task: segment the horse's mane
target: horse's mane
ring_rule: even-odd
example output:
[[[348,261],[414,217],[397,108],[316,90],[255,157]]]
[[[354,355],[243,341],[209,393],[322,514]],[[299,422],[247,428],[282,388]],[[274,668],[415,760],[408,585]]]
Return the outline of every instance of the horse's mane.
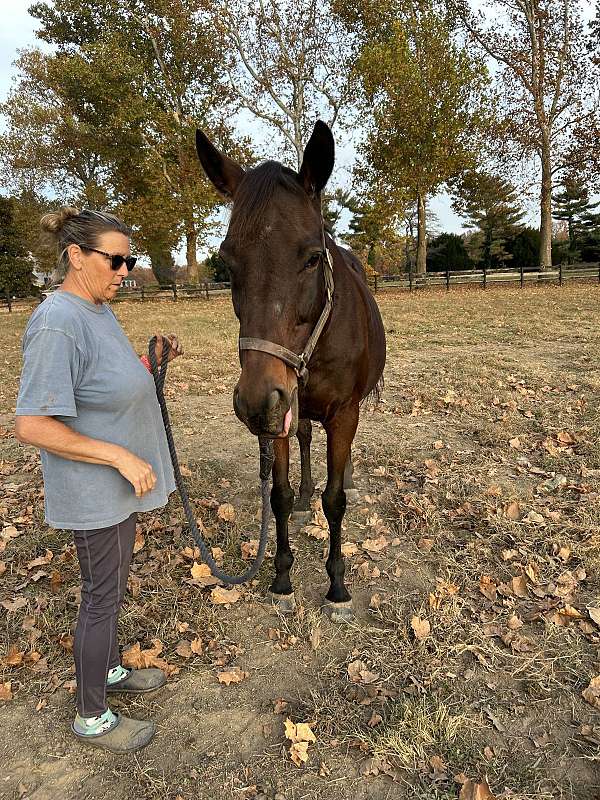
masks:
[[[292,170],[275,161],[266,161],[254,168],[247,171],[237,190],[234,202],[228,231],[228,235],[241,242],[256,240],[262,229],[265,213],[277,188],[281,187],[294,194],[300,196],[305,192],[299,181],[298,175]]]

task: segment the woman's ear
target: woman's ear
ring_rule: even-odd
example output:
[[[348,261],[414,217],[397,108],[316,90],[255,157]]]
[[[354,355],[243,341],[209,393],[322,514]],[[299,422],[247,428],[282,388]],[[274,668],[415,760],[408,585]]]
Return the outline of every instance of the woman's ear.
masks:
[[[75,244],[70,244],[67,248],[67,253],[70,265],[78,271],[82,269],[83,267],[82,251],[79,245]]]

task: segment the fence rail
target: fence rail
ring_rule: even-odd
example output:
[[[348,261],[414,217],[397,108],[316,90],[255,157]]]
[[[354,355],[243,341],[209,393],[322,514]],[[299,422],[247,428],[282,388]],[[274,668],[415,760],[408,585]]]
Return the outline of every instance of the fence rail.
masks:
[[[428,272],[423,275],[412,273],[397,275],[372,275],[367,279],[373,293],[393,289],[399,289],[411,291],[431,287],[445,287],[448,291],[452,286],[467,285],[480,286],[485,289],[488,285],[503,283],[517,283],[522,288],[526,285],[553,283],[560,285],[570,280],[593,280],[600,283],[600,263],[580,263],[582,264],[562,265],[543,271],[531,271],[520,269],[481,270]],[[225,282],[204,282],[199,284],[173,284],[166,286],[154,284],[134,288],[126,287],[120,288],[113,302],[128,300],[145,301],[167,299],[173,300],[199,298],[209,299],[211,295],[227,294],[230,290],[230,284]],[[11,312],[14,305],[30,305],[45,298],[45,294],[42,289],[37,297],[15,297],[6,292],[1,296],[5,307]]]
[[[594,280],[600,283],[600,263],[583,263],[568,265],[560,265],[551,269],[530,271],[522,268],[512,269],[477,270],[428,272],[423,275],[412,273],[397,275],[370,275],[368,281],[374,293],[387,289],[404,289],[411,291],[428,287],[445,287],[449,290],[452,286],[463,285],[478,285],[486,288],[489,284],[508,283],[518,283],[521,288],[526,285],[549,283],[556,283],[560,285],[569,280]]]

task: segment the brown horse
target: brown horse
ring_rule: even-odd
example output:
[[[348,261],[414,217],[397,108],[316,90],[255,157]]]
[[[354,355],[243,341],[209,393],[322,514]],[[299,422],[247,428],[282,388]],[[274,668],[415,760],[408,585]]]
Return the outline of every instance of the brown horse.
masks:
[[[329,127],[318,120],[307,145],[299,174],[271,160],[247,171],[219,151],[200,130],[195,140],[201,165],[219,193],[234,202],[228,230],[219,252],[230,270],[233,307],[240,324],[240,349],[241,375],[234,392],[234,412],[253,434],[274,438],[273,486],[270,501],[276,521],[277,543],[274,580],[270,588],[283,610],[293,608],[293,591],[289,573],[293,562],[288,536],[288,523],[295,497],[289,482],[289,435],[297,433],[300,442],[302,469],[299,507],[307,508],[314,489],[310,474],[311,419],[322,423],[327,433],[327,484],[322,496],[323,509],[329,525],[330,545],[326,566],[330,581],[326,609],[336,621],[352,617],[351,598],[344,584],[344,562],[341,550],[341,526],[346,507],[344,472],[348,486],[351,445],[357,428],[360,402],[379,387],[385,362],[385,335],[379,310],[368,288],[360,262],[324,234],[320,195],[334,166],[334,141]]]

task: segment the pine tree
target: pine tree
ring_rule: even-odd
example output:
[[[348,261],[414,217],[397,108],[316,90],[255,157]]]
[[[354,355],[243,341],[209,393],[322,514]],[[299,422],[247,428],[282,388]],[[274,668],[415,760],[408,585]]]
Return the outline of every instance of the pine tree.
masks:
[[[518,192],[509,182],[498,176],[483,172],[471,171],[463,175],[454,185],[453,207],[456,212],[466,217],[469,226],[477,231],[477,235],[470,240],[471,256],[486,269],[500,266],[512,257],[506,244],[517,232],[521,226],[523,211],[520,205]]]
[[[588,190],[578,178],[570,177],[564,180],[561,192],[553,196],[554,208],[553,215],[555,219],[565,221],[568,226],[568,247],[565,255],[569,263],[574,263],[581,255],[581,249],[584,239],[588,238],[598,226],[600,215],[592,213],[600,203],[590,203]]]

